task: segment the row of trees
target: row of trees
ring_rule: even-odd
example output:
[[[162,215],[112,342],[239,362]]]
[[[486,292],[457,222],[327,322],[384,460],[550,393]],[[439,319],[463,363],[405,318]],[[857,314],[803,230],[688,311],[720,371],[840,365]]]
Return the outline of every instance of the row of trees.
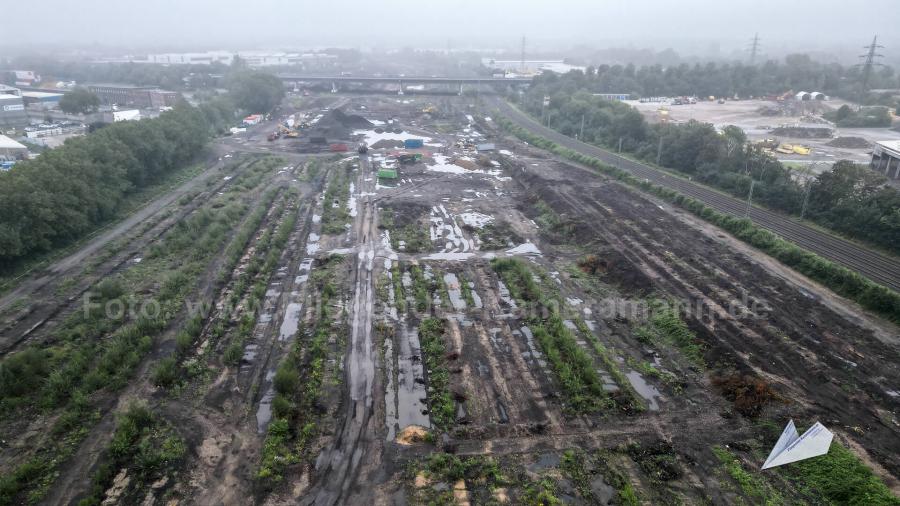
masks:
[[[630,93],[642,96],[732,96],[736,94],[742,97],[781,94],[789,90],[820,91],[827,94],[855,99],[859,99],[861,71],[858,66],[845,66],[835,63],[826,64],[814,61],[807,55],[789,55],[782,63],[772,60],[759,65],[708,63],[704,64],[668,66],[656,65],[637,67],[633,65],[602,65],[587,68],[587,72],[577,78],[579,88],[594,92],[621,93]],[[869,83],[869,89],[897,88],[900,81],[892,68],[885,65],[872,74]],[[877,103],[882,98],[873,96],[867,99]]]
[[[579,71],[562,76],[553,74],[537,77],[523,99],[525,109],[562,133],[571,136],[581,135],[581,140],[617,150],[621,141],[622,150],[646,161],[655,163],[658,155],[660,165],[672,168],[743,198],[747,197],[753,181],[753,200],[790,214],[800,214],[808,190],[809,195],[805,216],[821,224],[851,236],[880,245],[900,254],[900,192],[886,184],[884,177],[868,169],[846,161],[836,163],[832,171],[819,175],[807,186],[798,182],[789,170],[760,148],[748,143],[745,133],[738,127],[728,126],[719,133],[712,125],[693,121],[683,124],[648,124],[639,112],[628,105],[595,97],[583,87],[586,77]],[[550,96],[549,106],[542,106],[544,96]]]
[[[36,159],[18,163],[13,169],[0,174],[0,267],[9,267],[29,255],[49,250],[78,239],[101,223],[113,217],[130,193],[152,184],[173,170],[190,162],[215,132],[223,131],[234,119],[234,107],[229,99],[219,98],[195,107],[184,103],[154,119],[111,124],[85,137],[68,140],[62,147],[45,152]]]

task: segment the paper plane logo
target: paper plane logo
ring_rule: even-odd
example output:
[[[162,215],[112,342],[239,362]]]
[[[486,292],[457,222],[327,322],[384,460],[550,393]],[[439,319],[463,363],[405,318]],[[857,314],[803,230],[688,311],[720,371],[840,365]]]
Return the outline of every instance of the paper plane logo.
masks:
[[[829,450],[834,434],[818,422],[808,429],[802,436],[798,434],[794,422],[790,420],[762,467],[762,470],[826,454]]]

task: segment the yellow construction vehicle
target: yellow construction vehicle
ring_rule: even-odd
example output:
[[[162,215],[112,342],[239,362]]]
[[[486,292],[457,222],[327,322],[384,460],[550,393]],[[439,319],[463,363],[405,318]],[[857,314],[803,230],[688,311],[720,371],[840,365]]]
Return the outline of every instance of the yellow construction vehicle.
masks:
[[[794,146],[790,144],[781,144],[774,150],[776,151],[783,154],[794,154]]]

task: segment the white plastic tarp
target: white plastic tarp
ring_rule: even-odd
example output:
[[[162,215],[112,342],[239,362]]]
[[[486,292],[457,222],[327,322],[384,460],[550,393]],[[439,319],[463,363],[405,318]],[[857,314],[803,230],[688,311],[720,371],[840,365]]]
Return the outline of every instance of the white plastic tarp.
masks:
[[[762,467],[762,470],[826,454],[829,450],[834,434],[818,422],[808,429],[803,435],[799,435],[792,420],[790,420]]]

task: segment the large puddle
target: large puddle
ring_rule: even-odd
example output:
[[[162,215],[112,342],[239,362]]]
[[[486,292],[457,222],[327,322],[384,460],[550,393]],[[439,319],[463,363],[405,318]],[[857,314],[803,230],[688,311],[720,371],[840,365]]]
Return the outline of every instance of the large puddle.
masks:
[[[418,425],[424,427],[430,427],[430,421],[428,415],[423,413],[427,408],[426,400],[427,392],[425,387],[423,363],[417,329],[403,325],[400,332],[397,353],[397,386],[392,385],[393,373],[389,370],[389,378],[386,400],[386,421],[388,428],[387,440],[393,440],[396,436],[397,432],[410,425]],[[385,349],[386,357],[390,357],[388,348]]]
[[[637,393],[647,401],[648,407],[651,411],[659,411],[659,406],[658,399],[661,399],[662,396],[659,390],[652,385],[648,383],[642,375],[636,371],[631,370],[625,375]]]

